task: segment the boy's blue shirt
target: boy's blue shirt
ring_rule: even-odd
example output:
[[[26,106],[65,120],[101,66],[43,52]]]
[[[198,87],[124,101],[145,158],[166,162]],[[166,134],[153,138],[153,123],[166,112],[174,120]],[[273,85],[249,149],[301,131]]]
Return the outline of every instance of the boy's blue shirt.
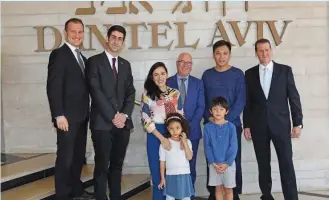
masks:
[[[212,122],[208,122],[204,127],[204,148],[205,154],[209,164],[217,163],[222,164],[226,164],[231,166],[236,157],[238,149],[237,135],[235,125],[228,121],[222,125],[216,124]]]

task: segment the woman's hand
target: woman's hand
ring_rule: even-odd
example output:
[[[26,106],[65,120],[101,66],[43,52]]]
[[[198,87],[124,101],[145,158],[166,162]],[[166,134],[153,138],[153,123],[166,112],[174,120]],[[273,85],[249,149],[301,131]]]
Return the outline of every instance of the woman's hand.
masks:
[[[169,140],[170,139],[168,139],[164,137],[161,139],[161,145],[163,145],[163,146],[166,150],[170,150],[171,148],[171,144]]]

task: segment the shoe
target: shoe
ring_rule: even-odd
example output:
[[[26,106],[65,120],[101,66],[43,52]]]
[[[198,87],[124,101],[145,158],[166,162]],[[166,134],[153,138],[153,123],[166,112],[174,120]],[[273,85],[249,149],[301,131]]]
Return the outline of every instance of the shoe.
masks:
[[[216,200],[216,197],[210,196],[209,195],[208,200]]]
[[[275,200],[272,195],[269,196],[265,196],[263,195],[259,198],[262,200]]]
[[[237,195],[238,196],[234,196],[233,200],[240,200],[239,196]]]
[[[93,194],[89,192],[84,191],[84,192],[81,196],[77,197],[74,197],[73,200],[94,200],[95,198]]]

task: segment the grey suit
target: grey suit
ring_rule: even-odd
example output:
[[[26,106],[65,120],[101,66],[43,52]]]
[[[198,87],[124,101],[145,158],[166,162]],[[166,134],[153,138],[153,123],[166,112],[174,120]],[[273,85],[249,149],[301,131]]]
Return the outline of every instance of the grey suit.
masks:
[[[130,131],[133,127],[131,116],[134,107],[135,91],[130,64],[128,61],[118,56],[118,78],[116,79],[110,63],[105,52],[104,52],[88,59],[87,66],[87,76],[90,88],[90,92],[92,100],[90,118],[90,128],[92,132],[92,136],[95,152],[95,168],[94,173],[96,200],[103,200],[107,199],[106,194],[106,183],[108,182],[111,200],[116,200],[121,198],[121,184],[122,168],[127,146],[129,142]],[[112,122],[117,112],[129,115],[124,128],[120,129],[115,127]],[[107,166],[110,161],[110,167]]]

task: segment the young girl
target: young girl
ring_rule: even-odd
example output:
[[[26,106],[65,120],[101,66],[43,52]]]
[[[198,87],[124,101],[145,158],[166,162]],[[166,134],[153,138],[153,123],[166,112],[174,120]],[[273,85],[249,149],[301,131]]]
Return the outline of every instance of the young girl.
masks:
[[[166,125],[169,139],[172,148],[169,150],[164,149],[161,144],[159,151],[160,163],[161,181],[159,185],[158,184],[159,189],[164,189],[164,195],[166,196],[166,200],[176,200],[174,199],[190,200],[191,195],[194,195],[194,191],[190,174],[190,169],[189,162],[192,158],[192,146],[191,142],[187,138],[189,130],[189,126],[187,120],[183,116],[178,113],[167,114]]]

